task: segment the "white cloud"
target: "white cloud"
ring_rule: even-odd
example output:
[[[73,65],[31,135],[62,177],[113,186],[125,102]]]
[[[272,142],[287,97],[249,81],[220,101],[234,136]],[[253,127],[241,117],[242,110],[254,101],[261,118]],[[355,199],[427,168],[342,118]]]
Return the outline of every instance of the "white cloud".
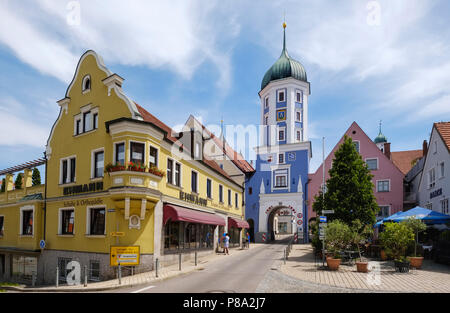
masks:
[[[0,124],[0,145],[12,146],[25,145],[42,148],[43,150],[46,143],[50,129],[34,123],[27,119],[22,118],[4,111],[0,108],[0,113],[2,117],[2,121]]]

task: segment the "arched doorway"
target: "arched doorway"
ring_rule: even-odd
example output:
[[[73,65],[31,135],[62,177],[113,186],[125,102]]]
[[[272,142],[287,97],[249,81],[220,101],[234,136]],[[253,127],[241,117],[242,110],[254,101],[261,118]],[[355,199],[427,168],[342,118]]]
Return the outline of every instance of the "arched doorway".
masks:
[[[248,231],[250,235],[250,240],[251,242],[255,242],[254,233],[254,220],[250,218],[247,221],[249,225],[249,229]]]
[[[284,234],[293,234],[294,232],[292,220],[294,218],[291,208],[284,206],[278,206],[273,208],[269,214],[267,222],[268,222],[267,228],[268,232],[267,234],[268,240],[266,241],[275,241],[278,230],[277,228],[282,226],[283,223]],[[278,223],[273,222],[277,216]],[[284,222],[280,217],[286,217]],[[279,214],[284,212],[287,212],[285,214]]]

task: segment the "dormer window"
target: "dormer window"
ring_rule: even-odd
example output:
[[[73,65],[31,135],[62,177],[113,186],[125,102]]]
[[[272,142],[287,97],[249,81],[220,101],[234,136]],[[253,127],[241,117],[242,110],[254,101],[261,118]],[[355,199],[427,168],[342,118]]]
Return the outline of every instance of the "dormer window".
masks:
[[[91,82],[90,75],[86,75],[83,79],[82,84],[82,91],[83,93],[89,91],[90,91],[91,87]]]

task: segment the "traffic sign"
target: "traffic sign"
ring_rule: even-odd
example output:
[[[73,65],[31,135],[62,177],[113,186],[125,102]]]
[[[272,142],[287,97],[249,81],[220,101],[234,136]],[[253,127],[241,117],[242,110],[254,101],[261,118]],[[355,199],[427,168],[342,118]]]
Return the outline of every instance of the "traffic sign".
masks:
[[[140,264],[140,246],[110,246],[110,266],[117,266],[120,264],[124,266],[134,266]]]
[[[40,240],[39,245],[41,249],[44,249],[46,245],[45,240]]]
[[[120,237],[125,236],[125,233],[123,232],[111,232],[110,235],[114,237]]]
[[[334,212],[334,210],[323,210],[322,213],[325,214],[333,214]]]
[[[325,216],[320,216],[320,222],[322,223],[326,223],[327,221],[327,217]]]

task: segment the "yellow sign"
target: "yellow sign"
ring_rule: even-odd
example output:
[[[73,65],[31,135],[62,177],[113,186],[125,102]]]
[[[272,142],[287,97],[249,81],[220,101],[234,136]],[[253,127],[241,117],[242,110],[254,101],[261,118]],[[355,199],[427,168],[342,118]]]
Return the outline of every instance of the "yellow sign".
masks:
[[[140,246],[110,246],[110,266],[118,266],[120,262],[120,266],[134,266],[140,264]]]
[[[116,237],[120,237],[125,236],[125,233],[123,232],[111,232],[110,235]]]

